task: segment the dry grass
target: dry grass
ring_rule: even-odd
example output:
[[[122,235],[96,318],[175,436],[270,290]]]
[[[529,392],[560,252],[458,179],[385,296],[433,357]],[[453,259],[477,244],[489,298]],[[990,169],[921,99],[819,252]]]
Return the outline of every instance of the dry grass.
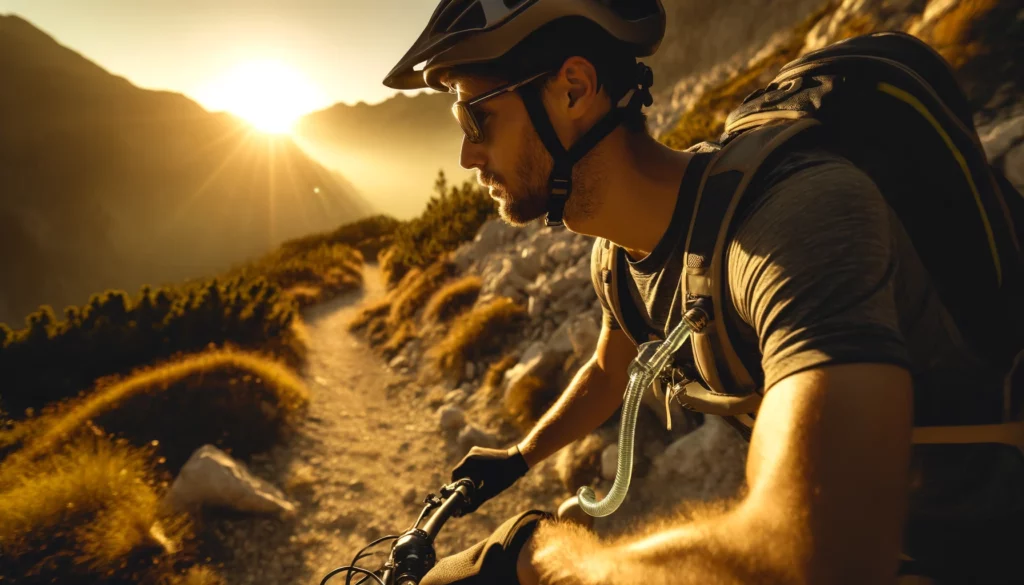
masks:
[[[561,386],[556,383],[555,376],[550,376],[547,380],[532,376],[523,376],[516,383],[509,387],[503,402],[504,411],[518,428],[524,432],[529,431],[546,411],[558,398],[561,392]]]
[[[31,466],[12,465],[8,460],[0,468],[0,513],[0,581],[19,583],[158,583],[175,578],[174,561],[193,534],[186,518],[169,514],[162,509],[155,475],[147,462],[149,453],[102,439],[88,438],[63,448]],[[208,570],[196,570],[185,584],[202,585],[216,583]]]
[[[138,445],[159,441],[159,451],[171,469],[177,469],[197,447],[210,442],[240,457],[267,449],[294,423],[308,399],[308,391],[300,378],[289,367],[260,355],[227,349],[193,355],[176,362],[137,371],[125,379],[102,384],[86,396],[49,409],[40,419],[26,422],[27,428],[16,427],[8,434],[25,446],[9,458],[30,461],[52,452],[72,437],[97,425],[105,431],[127,437]]]
[[[351,331],[357,331],[367,327],[371,322],[378,318],[383,318],[390,312],[391,306],[391,298],[385,297],[364,306],[349,323],[347,328]]]
[[[210,568],[201,566],[193,566],[183,574],[177,575],[168,575],[158,585],[228,585],[224,578]]]
[[[463,314],[454,319],[447,335],[430,350],[429,356],[437,370],[449,376],[460,377],[467,361],[481,358],[501,350],[506,341],[507,333],[511,332],[526,316],[526,309],[507,297],[498,297],[492,301]]]
[[[473,305],[479,296],[483,283],[481,278],[477,276],[467,276],[442,286],[429,300],[423,313],[423,321],[430,324],[441,323],[446,323],[457,315]]]
[[[348,326],[351,331],[363,330],[371,346],[377,349],[387,358],[393,357],[410,341],[420,336],[417,317],[428,303],[435,296],[442,284],[454,274],[456,266],[445,257],[424,269],[414,268],[408,271],[396,287],[389,292],[385,298],[364,307],[350,322]]]
[[[484,383],[486,387],[495,388],[500,388],[503,384],[505,373],[519,363],[519,356],[512,354],[505,356],[500,360],[489,367],[484,379]]]
[[[792,30],[787,41],[772,53],[719,86],[705,93],[690,111],[686,112],[674,128],[660,140],[672,149],[682,150],[700,142],[717,140],[724,130],[725,121],[732,110],[742,104],[743,99],[753,91],[768,84],[783,65],[798,57],[809,31],[823,16],[835,8],[831,5],[826,5],[806,18]],[[851,28],[850,37],[855,32]]]
[[[986,39],[979,38],[973,34],[975,25],[999,4],[999,0],[960,0],[951,10],[940,18],[922,34],[922,38],[937,50],[956,70],[973,59],[985,54],[987,47]]]

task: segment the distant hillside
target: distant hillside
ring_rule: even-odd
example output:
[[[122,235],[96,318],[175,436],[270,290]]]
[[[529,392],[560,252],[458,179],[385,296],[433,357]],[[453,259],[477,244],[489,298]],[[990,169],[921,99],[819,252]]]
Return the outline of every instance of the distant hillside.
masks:
[[[296,126],[296,141],[321,163],[344,174],[363,193],[372,194],[373,202],[382,212],[403,220],[419,216],[431,194],[430,188],[439,169],[443,169],[452,182],[457,183],[476,176],[459,165],[462,134],[451,113],[454,95],[429,92],[410,96],[399,94],[379,104],[369,105],[361,102],[354,106],[339,104],[327,109],[307,115]]]
[[[253,133],[245,123],[225,114],[212,114],[180,94],[139,89],[84,58],[17,16],[0,16],[0,217],[0,321],[20,326],[24,316],[44,302],[57,308],[84,302],[90,293],[108,288],[135,288],[144,283],[157,284],[210,274],[267,251],[286,240],[314,232],[325,231],[375,212],[344,178],[309,159],[291,140]]]

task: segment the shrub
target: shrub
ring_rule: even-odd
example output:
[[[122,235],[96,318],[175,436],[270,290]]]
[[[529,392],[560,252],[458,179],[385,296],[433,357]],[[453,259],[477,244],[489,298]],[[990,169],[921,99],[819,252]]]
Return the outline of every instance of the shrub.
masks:
[[[5,374],[2,382],[4,407],[14,416],[18,416],[27,408],[35,408],[79,394],[103,376],[125,375],[136,368],[205,349],[210,345],[223,346],[230,343],[244,349],[273,351],[290,364],[297,365],[303,360],[306,349],[296,324],[297,308],[294,301],[282,296],[280,288],[261,278],[247,281],[237,278],[229,281],[213,280],[152,290],[144,286],[135,299],[120,290],[93,296],[85,307],[68,307],[63,320],[58,320],[50,307],[45,306],[28,317],[26,329],[9,333],[0,349],[0,370]]]
[[[445,285],[432,295],[423,312],[423,321],[431,324],[446,323],[458,314],[473,305],[479,296],[483,281],[477,276],[467,276]]]
[[[167,514],[161,508],[156,478],[148,463],[147,453],[101,439],[86,438],[28,467],[4,465],[0,470],[0,574],[16,583],[156,583],[175,575],[177,565],[192,534],[186,518]],[[209,571],[199,570],[189,583],[213,583],[212,579],[196,580],[201,576],[209,576]]]
[[[405,344],[420,335],[416,317],[435,294],[444,281],[454,273],[456,267],[444,257],[425,269],[414,268],[405,274],[398,286],[388,292],[385,298],[363,308],[349,324],[349,330],[364,330],[370,345],[380,350],[385,357],[390,358],[400,351]]]
[[[136,445],[144,445],[156,440],[159,453],[165,457],[169,469],[176,471],[196,448],[211,442],[241,459],[270,448],[297,420],[302,408],[308,402],[308,392],[303,383],[290,369],[263,356],[230,350],[221,350],[187,357],[178,362],[137,371],[125,379],[108,381],[85,397],[54,407],[26,431],[22,431],[17,439],[25,446],[8,458],[28,461],[46,455],[94,424],[104,431],[126,438]]]
[[[424,211],[419,217],[403,223],[394,231],[392,245],[380,255],[381,267],[389,287],[395,287],[411,268],[426,268],[447,252],[453,251],[464,242],[471,241],[485,221],[497,215],[496,208],[486,189],[467,181],[460,187],[449,187],[441,171],[435,186],[436,195],[429,200]]]
[[[492,388],[500,388],[503,384],[505,372],[519,363],[519,357],[511,354],[505,356],[500,360],[489,367],[484,380],[485,386]]]
[[[441,341],[430,350],[429,354],[438,370],[450,376],[460,377],[467,361],[476,360],[501,350],[506,341],[506,335],[525,319],[526,310],[508,297],[498,297],[492,301],[463,314],[453,320],[450,331]]]

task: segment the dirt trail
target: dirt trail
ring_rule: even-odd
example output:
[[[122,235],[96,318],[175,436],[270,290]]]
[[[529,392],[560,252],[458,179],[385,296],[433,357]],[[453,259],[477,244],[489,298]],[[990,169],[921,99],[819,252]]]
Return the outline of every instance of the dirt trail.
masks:
[[[358,550],[379,536],[401,533],[413,523],[423,505],[423,498],[447,482],[456,460],[451,456],[429,406],[419,396],[414,380],[391,371],[380,357],[346,327],[362,303],[384,296],[385,290],[377,264],[367,264],[364,269],[364,289],[304,311],[312,343],[308,367],[304,373],[312,396],[309,414],[294,437],[251,465],[252,472],[282,488],[298,506],[298,515],[292,519],[241,516],[212,518],[207,525],[205,554],[225,560],[222,570],[230,585],[319,583],[326,571],[349,563]],[[436,544],[438,558],[463,550],[492,532],[503,520],[530,507],[553,511],[568,494],[547,475],[535,470],[472,514],[448,521]],[[376,567],[381,561],[362,559],[359,566]],[[384,543],[375,550],[387,551]],[[336,576],[334,585],[345,580]]]

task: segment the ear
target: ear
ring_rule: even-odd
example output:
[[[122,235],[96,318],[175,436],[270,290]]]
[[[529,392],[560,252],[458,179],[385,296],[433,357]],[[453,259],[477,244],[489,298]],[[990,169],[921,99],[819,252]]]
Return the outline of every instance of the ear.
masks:
[[[564,62],[556,78],[547,88],[558,115],[569,120],[587,122],[595,117],[596,110],[607,110],[607,99],[603,88],[598,89],[598,80],[595,68],[589,61],[575,55]]]

